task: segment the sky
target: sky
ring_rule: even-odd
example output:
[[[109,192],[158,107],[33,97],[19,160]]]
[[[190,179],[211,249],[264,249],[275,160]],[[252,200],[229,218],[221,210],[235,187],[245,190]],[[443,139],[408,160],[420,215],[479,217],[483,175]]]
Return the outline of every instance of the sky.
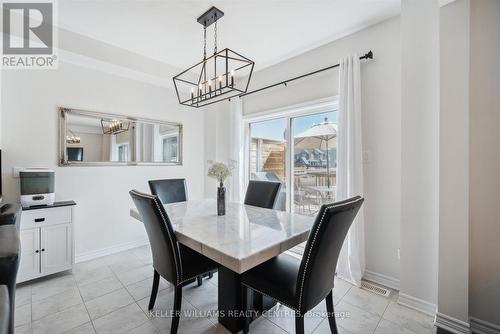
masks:
[[[251,125],[251,136],[255,138],[262,138],[278,140],[283,140],[286,127],[286,118],[276,119],[253,123]],[[293,130],[295,135],[299,134],[309,128],[314,124],[324,122],[325,117],[327,117],[329,122],[337,123],[337,112],[328,112],[324,113],[321,113],[305,116],[298,117],[293,119]]]

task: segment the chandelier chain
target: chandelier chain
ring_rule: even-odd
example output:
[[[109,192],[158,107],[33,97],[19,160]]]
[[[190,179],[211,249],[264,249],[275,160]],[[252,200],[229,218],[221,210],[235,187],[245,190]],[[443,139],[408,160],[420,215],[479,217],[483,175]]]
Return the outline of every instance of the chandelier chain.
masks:
[[[214,28],[214,54],[218,53],[217,52],[217,21],[215,21]]]
[[[206,31],[206,27],[204,27],[203,32],[204,45],[203,46],[203,59],[205,60],[207,57],[206,48],[207,50],[207,44]]]

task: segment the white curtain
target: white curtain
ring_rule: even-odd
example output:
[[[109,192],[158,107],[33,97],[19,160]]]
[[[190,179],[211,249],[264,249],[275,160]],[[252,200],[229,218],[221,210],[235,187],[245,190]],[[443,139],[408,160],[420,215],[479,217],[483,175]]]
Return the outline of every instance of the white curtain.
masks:
[[[237,97],[231,99],[230,105],[229,128],[229,160],[232,160],[236,162],[235,168],[232,172],[232,175],[228,183],[229,201],[236,202],[241,202],[243,201],[244,159],[244,142],[243,119],[243,112],[242,99]]]
[[[339,103],[337,149],[337,200],[342,200],[358,195],[363,196],[362,130],[361,106],[360,62],[358,54],[343,58],[340,62],[339,83]],[[364,223],[363,206],[359,212],[349,231],[341,251],[337,267],[337,275],[359,286],[365,270]]]

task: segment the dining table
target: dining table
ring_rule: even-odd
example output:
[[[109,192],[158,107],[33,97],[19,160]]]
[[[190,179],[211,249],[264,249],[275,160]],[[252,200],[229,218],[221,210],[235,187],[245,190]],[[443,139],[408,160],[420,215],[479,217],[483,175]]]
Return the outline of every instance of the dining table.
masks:
[[[257,207],[234,202],[226,202],[226,214],[221,216],[217,215],[217,201],[213,199],[197,199],[163,205],[173,226],[178,242],[200,253],[216,262],[220,265],[218,271],[218,321],[232,333],[236,333],[242,329],[241,274],[250,269],[281,254],[306,240],[314,221],[314,217]],[[251,297],[253,310],[260,313],[274,306],[275,302],[267,297],[254,293]],[[141,220],[140,213],[133,207],[129,212],[134,219]]]

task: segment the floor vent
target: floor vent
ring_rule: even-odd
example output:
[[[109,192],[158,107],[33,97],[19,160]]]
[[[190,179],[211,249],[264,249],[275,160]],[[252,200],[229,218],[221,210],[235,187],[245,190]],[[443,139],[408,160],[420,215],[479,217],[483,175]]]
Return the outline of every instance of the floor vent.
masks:
[[[361,284],[361,288],[363,289],[374,293],[385,297],[389,297],[391,291],[388,289],[370,282],[364,281],[362,281]]]

